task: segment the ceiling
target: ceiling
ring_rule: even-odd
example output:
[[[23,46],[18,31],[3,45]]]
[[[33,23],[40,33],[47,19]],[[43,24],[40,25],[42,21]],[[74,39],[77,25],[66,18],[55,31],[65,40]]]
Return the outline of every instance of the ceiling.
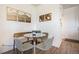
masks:
[[[39,6],[41,4],[31,4],[34,6]]]
[[[65,9],[73,7],[79,6],[79,4],[60,4],[64,7],[62,8]],[[42,4],[31,4],[36,7]]]
[[[62,5],[64,9],[73,7],[78,6],[79,6],[79,4],[62,4]]]

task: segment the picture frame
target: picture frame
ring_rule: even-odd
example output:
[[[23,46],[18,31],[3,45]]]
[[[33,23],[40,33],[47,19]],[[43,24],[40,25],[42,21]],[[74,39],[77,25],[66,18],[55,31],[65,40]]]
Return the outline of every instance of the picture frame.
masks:
[[[17,21],[17,10],[13,8],[7,7],[7,20],[13,21]]]
[[[25,18],[26,16],[25,22],[31,23],[31,14],[27,13],[25,13]]]
[[[40,15],[39,18],[40,23],[42,21],[44,21],[45,16],[44,15]]]
[[[18,21],[21,22],[25,22],[24,12],[20,11],[18,11]]]
[[[16,21],[20,22],[31,23],[31,14],[23,11],[19,10],[9,7],[7,7],[7,20],[12,21]]]
[[[46,21],[50,21],[51,19],[51,13],[47,13],[49,14],[45,14],[45,19]]]
[[[52,13],[47,13],[49,14],[40,15],[39,17],[39,21],[42,22],[47,21],[51,21],[52,17],[52,14],[51,16]]]

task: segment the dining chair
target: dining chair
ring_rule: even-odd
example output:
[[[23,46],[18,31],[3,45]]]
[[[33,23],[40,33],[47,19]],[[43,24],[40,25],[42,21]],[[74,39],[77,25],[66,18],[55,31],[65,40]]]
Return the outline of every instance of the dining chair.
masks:
[[[42,33],[46,35],[42,37],[42,41],[44,41],[48,39],[48,33],[46,32],[44,32]]]
[[[37,47],[37,48],[44,51],[47,50],[52,47],[53,38],[49,39],[47,39],[47,40],[35,46]]]
[[[23,41],[24,38],[19,38],[15,39],[15,45],[18,50],[23,54],[24,51],[28,50],[33,48],[33,47],[32,43],[31,45],[29,41]]]
[[[42,37],[37,39],[37,42],[40,43],[48,39],[48,33],[44,32],[42,33],[46,35]]]

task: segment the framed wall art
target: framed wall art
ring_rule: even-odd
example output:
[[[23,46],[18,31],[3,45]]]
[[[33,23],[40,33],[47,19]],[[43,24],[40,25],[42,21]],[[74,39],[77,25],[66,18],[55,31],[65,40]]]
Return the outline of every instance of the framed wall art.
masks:
[[[39,16],[39,20],[40,22],[49,21],[52,19],[52,15],[51,14],[53,13],[50,13],[42,15]]]
[[[18,11],[18,21],[21,22],[25,22],[24,12],[20,11]]]
[[[7,20],[14,21],[22,22],[31,23],[31,14],[26,12],[22,11],[9,7],[7,7]]]
[[[30,23],[31,21],[31,14],[27,13],[25,13],[25,19],[26,17],[25,22],[26,22]]]
[[[40,23],[42,21],[44,21],[44,17],[45,19],[44,15],[40,15],[39,18]]]
[[[21,11],[18,11],[18,21],[22,22],[26,22],[30,23],[31,21],[31,14]]]
[[[16,9],[7,7],[7,20],[13,21],[17,21],[17,10]]]

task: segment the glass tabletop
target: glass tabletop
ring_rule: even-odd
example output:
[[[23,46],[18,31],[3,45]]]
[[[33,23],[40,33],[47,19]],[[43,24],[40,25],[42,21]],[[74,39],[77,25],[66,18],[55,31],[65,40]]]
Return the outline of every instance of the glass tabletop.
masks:
[[[42,37],[46,35],[42,33],[37,33],[34,35],[31,33],[23,35],[26,37]]]

